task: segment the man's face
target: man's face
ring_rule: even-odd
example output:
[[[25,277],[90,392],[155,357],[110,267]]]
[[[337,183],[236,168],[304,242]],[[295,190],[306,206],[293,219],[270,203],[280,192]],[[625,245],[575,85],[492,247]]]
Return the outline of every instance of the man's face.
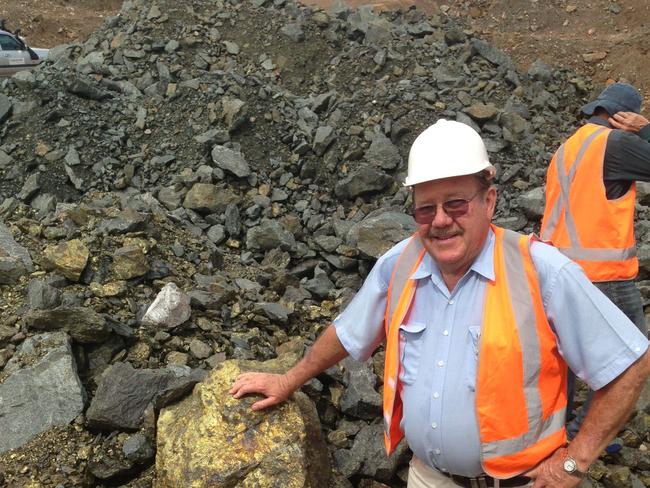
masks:
[[[436,206],[436,212],[429,223],[418,224],[418,232],[425,248],[435,261],[443,274],[453,274],[460,278],[469,268],[480,252],[486,240],[496,201],[496,190],[492,187],[486,190],[480,190],[480,184],[474,174],[431,181],[415,185],[413,198],[415,209],[432,205]],[[453,218],[442,209],[442,204],[453,200],[469,200],[466,213]]]

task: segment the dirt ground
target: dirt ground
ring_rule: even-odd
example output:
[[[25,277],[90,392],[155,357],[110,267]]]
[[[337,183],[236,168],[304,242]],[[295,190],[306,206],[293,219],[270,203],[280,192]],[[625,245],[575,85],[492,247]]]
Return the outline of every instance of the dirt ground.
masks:
[[[576,71],[593,77],[594,81],[601,83],[611,80],[625,80],[635,84],[650,102],[650,59],[646,39],[650,33],[650,1],[644,0],[446,0],[346,0],[347,5],[356,6],[370,4],[382,9],[407,8],[412,5],[429,13],[447,12],[464,20],[483,37],[510,54],[524,72],[535,59],[539,58],[552,65],[572,68]],[[106,16],[114,15],[121,6],[121,0],[1,0],[0,5],[0,18],[6,18],[11,29],[20,26],[30,45],[38,47],[49,47],[61,43],[83,39],[99,25]],[[326,8],[343,0],[303,0],[306,4],[317,5]]]

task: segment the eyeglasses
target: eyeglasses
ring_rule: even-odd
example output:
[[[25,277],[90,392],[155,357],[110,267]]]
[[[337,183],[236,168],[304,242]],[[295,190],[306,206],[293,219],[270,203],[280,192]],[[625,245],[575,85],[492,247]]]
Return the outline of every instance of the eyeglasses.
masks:
[[[454,199],[443,202],[441,205],[444,211],[450,218],[455,219],[464,215],[469,211],[469,203],[482,192],[479,191],[471,197],[467,199]],[[414,219],[419,225],[427,225],[432,222],[436,215],[438,205],[427,205],[413,209]]]

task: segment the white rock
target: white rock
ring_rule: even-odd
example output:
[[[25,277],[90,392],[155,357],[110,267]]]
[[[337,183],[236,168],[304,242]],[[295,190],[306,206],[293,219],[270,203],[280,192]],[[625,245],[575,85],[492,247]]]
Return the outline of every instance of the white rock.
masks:
[[[191,314],[190,301],[190,297],[178,288],[176,284],[172,283],[168,283],[161,290],[146,312],[142,320],[143,324],[162,326],[168,328],[173,328],[183,323],[189,319]]]

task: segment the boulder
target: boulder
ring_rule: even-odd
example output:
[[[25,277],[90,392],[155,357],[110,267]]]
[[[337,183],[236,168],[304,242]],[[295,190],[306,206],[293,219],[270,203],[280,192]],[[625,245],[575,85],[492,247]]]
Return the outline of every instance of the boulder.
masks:
[[[272,409],[256,412],[250,408],[256,397],[246,397],[240,400],[235,399],[228,393],[237,376],[245,371],[262,367],[259,363],[231,361],[223,363],[209,374],[205,381],[194,389],[194,393],[179,403],[161,411],[157,425],[156,488],[189,487],[251,487],[261,488],[282,487],[319,488],[329,486],[330,473],[329,458],[320,430],[320,425],[315,407],[303,393],[296,393],[292,399]]]
[[[83,412],[86,395],[78,375],[70,339],[63,331],[36,335],[26,340],[5,367],[4,372],[10,374],[0,384],[0,453],[21,446],[36,435],[56,426],[66,425]]]

